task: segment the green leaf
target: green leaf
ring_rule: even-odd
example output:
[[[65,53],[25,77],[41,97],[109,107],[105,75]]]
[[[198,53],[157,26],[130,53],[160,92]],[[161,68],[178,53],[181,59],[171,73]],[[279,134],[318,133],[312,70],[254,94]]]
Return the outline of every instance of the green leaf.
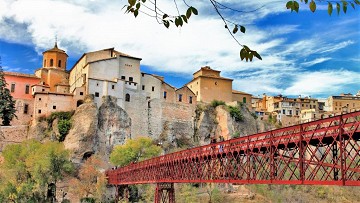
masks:
[[[232,34],[236,34],[238,30],[238,26],[236,24],[235,26],[232,32],[234,33]]]
[[[192,7],[190,7],[192,12],[194,15],[198,15],[198,12],[196,8]]]
[[[360,1],[358,0],[354,0],[355,4],[360,5]]]
[[[188,23],[187,18],[185,15],[181,15],[182,18],[185,23]]]
[[[253,59],[253,53],[251,52],[249,52],[248,57],[251,62]]]
[[[338,3],[336,3],[337,12],[338,16],[340,12],[340,4]]]
[[[142,0],[143,3],[147,2],[145,1],[147,0]]]
[[[245,33],[246,29],[244,26],[240,26],[240,31],[243,33]]]
[[[316,8],[316,3],[313,1],[311,1],[309,5],[310,10],[313,12],[315,12]]]
[[[128,2],[131,7],[135,5],[136,1],[137,0],[128,0]]]
[[[293,1],[289,1],[286,3],[286,7],[287,9],[291,9],[292,11],[293,5]]]
[[[354,3],[350,2],[351,5],[354,10],[355,8],[355,7]]]
[[[165,20],[163,20],[163,23],[166,28],[169,28],[170,24],[169,21]]]
[[[296,1],[294,1],[293,7],[293,11],[294,9],[298,14],[299,8],[299,3]]]
[[[166,14],[164,14],[163,17],[163,19],[168,18],[166,17],[170,17]]]
[[[134,16],[137,17],[138,15],[138,10],[136,10],[138,9],[134,10]]]
[[[260,60],[262,60],[262,57],[255,51],[253,51],[253,55]]]
[[[139,9],[140,7],[140,3],[137,3],[136,5],[136,9]]]
[[[242,61],[246,56],[247,54],[247,52],[243,47],[240,51],[240,57]]]
[[[225,28],[228,29],[227,23],[226,25],[225,23]]]
[[[192,11],[191,13],[191,7],[189,7],[186,12],[186,17],[189,19],[191,15]]]
[[[180,16],[178,17],[179,21],[179,25],[182,26],[183,25],[183,21],[181,17]]]
[[[251,51],[250,48],[245,45],[243,47],[247,52]]]
[[[179,22],[178,18],[175,18],[175,24],[177,28],[179,26]]]
[[[345,1],[343,1],[343,12],[346,13],[347,9],[347,2]]]
[[[332,3],[329,2],[328,5],[328,14],[331,16],[333,10],[333,6]]]
[[[308,0],[305,0],[305,4],[309,3],[308,2]]]

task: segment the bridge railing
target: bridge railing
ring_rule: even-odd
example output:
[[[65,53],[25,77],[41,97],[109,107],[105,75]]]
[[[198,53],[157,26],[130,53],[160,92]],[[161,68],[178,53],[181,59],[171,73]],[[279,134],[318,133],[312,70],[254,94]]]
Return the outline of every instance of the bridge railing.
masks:
[[[360,172],[359,168],[360,162],[359,144],[360,122],[360,112],[351,113],[270,131],[211,144],[168,154],[116,169],[107,171],[109,184],[131,184],[165,182],[228,182],[251,183],[294,184],[321,184],[360,185]]]

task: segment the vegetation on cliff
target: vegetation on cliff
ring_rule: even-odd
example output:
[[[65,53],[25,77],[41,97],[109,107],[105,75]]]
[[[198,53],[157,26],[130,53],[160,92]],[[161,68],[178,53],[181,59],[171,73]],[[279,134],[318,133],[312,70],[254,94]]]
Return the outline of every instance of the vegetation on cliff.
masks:
[[[110,159],[111,163],[117,166],[124,166],[134,162],[136,162],[151,158],[157,156],[159,156],[162,150],[161,147],[154,143],[152,139],[148,137],[138,137],[136,138],[127,140],[125,144],[123,145],[119,145],[115,147],[110,155]]]
[[[69,159],[69,151],[65,150],[62,143],[54,142],[46,142],[43,144],[34,140],[29,140],[19,144],[15,144],[6,146],[2,154],[4,158],[4,162],[0,166],[0,202],[42,202],[51,200],[56,192],[56,183],[60,180],[67,174],[71,174],[73,171],[73,166]]]

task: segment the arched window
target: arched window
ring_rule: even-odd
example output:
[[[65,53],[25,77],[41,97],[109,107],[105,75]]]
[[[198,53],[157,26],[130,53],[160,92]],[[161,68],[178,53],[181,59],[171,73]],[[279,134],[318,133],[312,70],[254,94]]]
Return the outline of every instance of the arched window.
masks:
[[[53,59],[50,59],[50,67],[54,66],[53,65]]]
[[[61,60],[59,60],[58,63],[58,67],[61,67]]]
[[[243,103],[246,103],[246,97],[243,97]]]
[[[126,102],[130,102],[130,94],[126,94],[125,96],[125,100]]]
[[[77,107],[78,107],[83,104],[83,100],[78,100],[77,103]]]

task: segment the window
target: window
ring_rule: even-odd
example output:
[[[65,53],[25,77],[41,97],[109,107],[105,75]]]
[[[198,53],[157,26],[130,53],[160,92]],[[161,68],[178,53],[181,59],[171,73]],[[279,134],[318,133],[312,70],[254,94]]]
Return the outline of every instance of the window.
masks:
[[[39,98],[39,101],[41,101],[41,98]]]
[[[80,95],[83,95],[83,92],[80,92]]]
[[[217,82],[215,82],[215,85],[217,85]]]
[[[337,106],[337,102],[335,102],[335,106]]]
[[[285,110],[282,110],[282,114],[286,115],[284,114],[286,114]]]
[[[40,110],[39,108],[38,113],[41,114],[41,109]]]
[[[142,77],[144,77],[144,73],[141,73]]]
[[[15,83],[12,83],[11,86],[11,92],[15,92]]]
[[[130,102],[130,94],[127,93],[125,96],[125,100],[126,102]]]
[[[164,99],[166,99],[167,95],[167,92],[165,90],[163,95]]]
[[[145,85],[142,85],[142,90],[145,90]]]
[[[133,77],[129,77],[129,81],[133,81]]]
[[[300,114],[298,113],[300,112],[296,111],[296,115]]]
[[[25,87],[25,94],[29,94],[30,87],[31,86],[27,85]]]
[[[115,85],[112,85],[112,89],[115,89]]]
[[[289,115],[292,115],[292,110],[289,110]]]
[[[197,97],[198,95],[198,90],[196,93]]]
[[[58,67],[61,67],[61,60],[59,60],[58,63]]]
[[[56,106],[53,106],[54,111],[56,108]]]
[[[29,105],[28,104],[24,104],[24,114],[28,114],[28,109]]]
[[[246,97],[243,97],[243,103],[246,103]]]
[[[153,85],[152,87],[152,91],[154,91],[155,87]]]
[[[53,59],[50,59],[50,67],[53,66]]]
[[[304,107],[304,104],[302,104],[302,107]]]
[[[44,63],[43,65],[45,68],[46,64],[46,60],[44,60]]]
[[[99,86],[99,83],[97,83],[96,86]]]
[[[192,96],[189,96],[189,103],[192,104]]]
[[[99,97],[99,92],[95,92],[95,97]]]
[[[181,102],[182,100],[182,94],[179,94],[178,97],[178,101]]]
[[[44,90],[46,89],[42,89],[42,92],[46,91]]]
[[[121,79],[124,80],[127,78],[125,76],[121,76]]]

